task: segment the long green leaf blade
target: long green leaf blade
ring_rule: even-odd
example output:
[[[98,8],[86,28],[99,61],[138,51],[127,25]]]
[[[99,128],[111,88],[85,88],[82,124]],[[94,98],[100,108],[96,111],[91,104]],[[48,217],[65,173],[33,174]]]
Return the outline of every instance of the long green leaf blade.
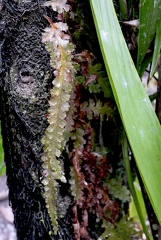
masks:
[[[150,73],[150,77],[151,79],[154,74],[157,66],[158,60],[159,55],[161,47],[161,20],[157,22],[156,31],[155,45],[154,50],[153,56],[151,69]]]
[[[148,240],[152,239],[151,235],[149,234],[148,229],[145,223],[145,217],[144,219],[143,209],[142,209],[138,198],[136,193],[134,185],[131,171],[130,166],[128,152],[128,146],[127,139],[125,133],[123,133],[122,140],[122,148],[123,156],[125,164],[126,174],[127,172],[127,177],[129,188],[131,192],[137,211],[142,227],[147,239]]]
[[[123,20],[127,19],[128,15],[127,4],[126,0],[119,0],[120,11],[121,19],[125,19]]]
[[[161,0],[140,0],[140,7],[139,16],[140,22],[138,42],[138,51],[137,68],[140,73],[141,64],[144,58],[153,39],[156,31],[156,24],[158,20],[161,16]]]
[[[153,207],[160,222],[161,222],[161,209],[160,205],[161,197],[160,185],[161,173],[161,128],[155,113],[152,108],[148,97],[142,85],[132,60],[121,31],[113,5],[112,0],[101,0],[99,1],[91,0],[91,6],[100,45],[112,88],[121,118],[136,161],[137,165],[146,188]]]

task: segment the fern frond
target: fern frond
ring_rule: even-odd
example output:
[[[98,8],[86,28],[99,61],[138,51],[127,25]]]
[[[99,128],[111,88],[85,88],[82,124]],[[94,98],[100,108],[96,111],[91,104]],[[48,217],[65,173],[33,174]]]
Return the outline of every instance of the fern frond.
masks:
[[[64,33],[68,30],[67,24],[61,22],[53,23],[51,19],[46,16],[46,18],[49,22],[51,27],[50,28],[46,28],[44,34],[43,32],[42,41],[45,43],[47,51],[50,53],[50,64],[54,70],[55,78],[52,83],[53,83],[53,87],[51,90],[51,97],[49,101],[48,120],[49,125],[46,130],[42,142],[44,146],[44,153],[42,157],[43,162],[42,166],[44,170],[42,183],[44,184],[44,195],[46,203],[53,227],[54,233],[56,234],[58,230],[57,215],[57,207],[58,185],[57,180],[61,180],[63,182],[67,182],[60,164],[59,158],[61,154],[65,144],[65,130],[67,122],[66,120],[69,108],[70,95],[72,88],[72,83],[75,72],[72,62],[72,53],[74,49],[73,45],[69,42],[70,36]],[[46,6],[52,6],[53,10],[61,13],[65,10],[69,10],[69,7],[66,3],[66,1],[49,1],[44,4]]]

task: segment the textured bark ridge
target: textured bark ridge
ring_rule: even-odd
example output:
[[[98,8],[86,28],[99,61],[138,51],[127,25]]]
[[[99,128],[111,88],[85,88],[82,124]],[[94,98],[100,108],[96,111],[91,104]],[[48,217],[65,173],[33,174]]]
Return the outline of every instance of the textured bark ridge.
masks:
[[[50,219],[48,215],[43,196],[43,187],[41,180],[42,166],[41,168],[42,145],[41,140],[47,125],[46,116],[47,111],[50,86],[50,82],[52,75],[49,57],[41,41],[42,32],[46,25],[46,21],[43,16],[44,10],[40,4],[44,1],[27,1],[5,0],[1,4],[1,17],[0,22],[1,28],[0,47],[0,70],[1,74],[0,83],[0,89],[1,119],[3,140],[5,155],[5,160],[7,168],[8,184],[10,192],[9,197],[14,213],[14,221],[17,231],[17,236],[19,240],[58,239],[72,239],[69,233],[71,224],[68,220],[68,213],[64,212],[65,217],[59,221],[59,230],[57,236],[53,235]],[[67,191],[61,191],[64,195],[60,197],[60,209],[58,209],[61,213],[61,202],[64,202],[63,211],[68,207],[64,204],[69,201]],[[65,189],[69,189],[65,184]],[[52,14],[48,12],[49,17]]]

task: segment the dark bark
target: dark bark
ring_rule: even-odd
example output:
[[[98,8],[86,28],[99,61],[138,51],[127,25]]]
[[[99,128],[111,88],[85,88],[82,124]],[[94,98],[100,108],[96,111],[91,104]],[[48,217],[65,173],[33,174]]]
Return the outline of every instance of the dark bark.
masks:
[[[1,44],[0,55],[0,70],[1,72],[0,85],[1,122],[2,126],[3,144],[5,155],[5,160],[7,171],[10,203],[13,209],[14,215],[14,221],[17,232],[17,237],[19,240],[58,239],[73,239],[70,235],[71,227],[71,223],[67,213],[65,217],[60,220],[59,225],[59,230],[57,236],[49,234],[52,229],[50,219],[45,206],[45,201],[43,197],[43,187],[41,181],[41,163],[42,147],[41,140],[47,125],[46,114],[48,106],[48,101],[50,86],[49,82],[52,76],[49,57],[41,42],[41,35],[43,30],[46,26],[46,21],[43,16],[45,10],[39,5],[44,1],[24,1],[4,0],[2,4],[0,24],[1,26],[1,33],[0,40]],[[64,196],[68,194],[68,186],[65,186],[66,190]],[[52,14],[48,12],[49,17]],[[65,208],[65,200],[63,200]]]

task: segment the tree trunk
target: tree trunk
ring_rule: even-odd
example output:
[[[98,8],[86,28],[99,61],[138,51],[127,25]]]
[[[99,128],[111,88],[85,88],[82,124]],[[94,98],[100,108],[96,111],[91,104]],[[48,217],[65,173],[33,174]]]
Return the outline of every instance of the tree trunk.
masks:
[[[18,240],[59,239],[96,240],[103,234],[105,240],[110,231],[117,239],[121,238],[120,229],[124,239],[129,240],[133,230],[130,222],[126,221],[126,215],[128,207],[129,193],[125,185],[126,181],[125,170],[122,163],[120,139],[122,126],[107,75],[104,67],[90,8],[89,1],[69,0],[72,10],[65,20],[70,26],[69,30],[72,36],[72,40],[76,46],[73,61],[79,66],[73,91],[72,102],[75,108],[72,117],[74,124],[72,135],[67,147],[63,153],[65,175],[68,183],[59,183],[58,208],[58,234],[54,235],[51,222],[44,198],[44,187],[42,183],[43,174],[42,163],[43,146],[41,141],[47,126],[48,111],[51,87],[53,78],[53,70],[50,66],[50,57],[41,41],[43,29],[49,25],[44,17],[45,14],[54,21],[55,14],[50,9],[42,7],[44,0],[38,1],[27,0],[22,1],[12,0],[4,0],[1,5],[0,65],[1,76],[0,89],[1,118],[3,142],[7,171],[9,191],[9,198],[14,214],[14,219]],[[78,193],[77,199],[73,196],[74,187]],[[64,18],[59,14],[60,19]],[[73,180],[75,184],[71,185]]]
[[[9,192],[9,198],[14,214],[14,222],[17,232],[17,238],[21,240],[24,239],[28,240],[49,239],[73,239],[70,235],[71,227],[71,223],[67,216],[61,219],[57,236],[53,235],[50,219],[45,206],[45,201],[43,197],[43,187],[41,181],[41,165],[42,145],[41,140],[47,125],[46,114],[48,106],[49,91],[52,74],[49,57],[47,52],[41,42],[42,32],[45,27],[46,21],[43,16],[45,10],[39,5],[44,1],[22,1],[6,0],[1,3],[1,18],[0,22],[1,28],[1,49],[0,56],[2,61],[1,66],[1,86],[0,90],[1,118],[3,142],[7,172]]]

